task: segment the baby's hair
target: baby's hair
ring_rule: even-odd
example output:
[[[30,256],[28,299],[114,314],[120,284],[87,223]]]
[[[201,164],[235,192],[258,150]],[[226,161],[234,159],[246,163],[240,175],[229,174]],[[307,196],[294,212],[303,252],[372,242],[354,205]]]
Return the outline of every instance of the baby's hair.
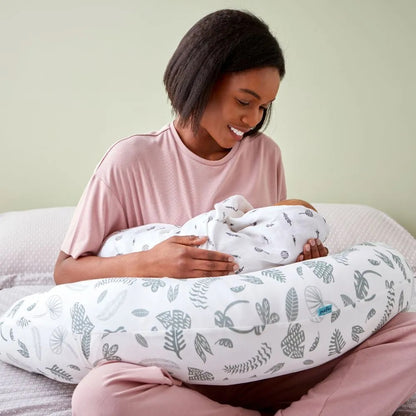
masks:
[[[286,199],[288,200],[283,200],[276,204],[274,205],[300,205],[315,211],[317,212],[316,208],[306,201],[298,199]]]
[[[200,122],[214,86],[221,75],[225,73],[243,71],[256,68],[269,67],[277,68],[281,79],[285,76],[285,63],[282,51],[276,39],[271,33],[268,26],[259,18],[250,13],[237,10],[223,9],[212,13],[199,20],[185,35],[179,44],[168,64],[164,76],[164,84],[174,112],[179,115],[179,122],[183,127],[190,122],[193,131],[198,132]],[[245,135],[255,135],[267,123],[270,116],[271,105],[264,112],[262,121]]]

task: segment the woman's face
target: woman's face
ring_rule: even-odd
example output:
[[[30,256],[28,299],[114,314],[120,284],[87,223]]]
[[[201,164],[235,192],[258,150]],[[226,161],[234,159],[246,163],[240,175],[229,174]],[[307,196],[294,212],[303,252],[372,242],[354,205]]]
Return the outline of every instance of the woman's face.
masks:
[[[216,83],[202,117],[198,134],[187,139],[183,137],[184,143],[195,153],[207,159],[220,159],[239,141],[243,138],[244,133],[255,127],[262,119],[264,112],[275,98],[277,94],[280,82],[280,78],[278,70],[272,67],[265,67],[240,72],[226,73]]]

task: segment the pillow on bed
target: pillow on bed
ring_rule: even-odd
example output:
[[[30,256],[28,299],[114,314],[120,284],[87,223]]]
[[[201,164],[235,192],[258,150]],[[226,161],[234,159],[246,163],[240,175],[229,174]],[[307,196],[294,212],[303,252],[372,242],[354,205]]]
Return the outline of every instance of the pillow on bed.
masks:
[[[62,242],[70,221],[74,208],[70,207],[61,207],[57,208],[50,208],[8,212],[0,214],[0,289],[20,285],[37,285],[54,284],[53,275],[54,265]]]
[[[156,278],[115,278],[86,281],[58,286],[47,292],[28,296],[15,303],[0,319],[0,359],[16,366],[63,382],[77,383],[100,361],[120,360],[146,365],[156,365],[164,368],[177,378],[191,383],[214,384],[234,384],[281,375],[319,365],[344,353],[360,343],[408,306],[413,280],[411,271],[401,253],[383,245],[369,243],[355,246],[338,254],[252,273],[213,278],[188,279]]]

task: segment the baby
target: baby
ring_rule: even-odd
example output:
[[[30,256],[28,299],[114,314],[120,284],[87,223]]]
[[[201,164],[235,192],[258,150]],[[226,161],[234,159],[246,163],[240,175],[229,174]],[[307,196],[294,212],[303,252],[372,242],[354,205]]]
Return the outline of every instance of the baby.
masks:
[[[213,210],[199,215],[189,220],[181,227],[173,225],[157,223],[140,226],[117,232],[109,236],[105,241],[98,254],[102,257],[108,257],[151,249],[163,240],[176,235],[187,235],[208,236],[208,241],[199,247],[219,251],[233,256],[240,267],[237,273],[246,273],[269,268],[294,262],[303,249],[304,244],[311,238],[318,238],[323,242],[328,237],[329,228],[324,218],[307,202],[295,199],[282,201],[275,205],[255,209],[243,196],[235,195],[215,205]]]

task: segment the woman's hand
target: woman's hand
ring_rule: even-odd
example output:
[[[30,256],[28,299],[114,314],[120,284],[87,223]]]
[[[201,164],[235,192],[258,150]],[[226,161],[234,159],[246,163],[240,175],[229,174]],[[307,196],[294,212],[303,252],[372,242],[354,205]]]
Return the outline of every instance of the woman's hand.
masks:
[[[328,255],[329,251],[322,243],[319,239],[309,239],[303,248],[303,252],[297,257],[296,262],[298,262],[315,258],[323,257]]]
[[[187,278],[219,276],[233,274],[239,267],[232,256],[219,252],[198,248],[198,246],[203,244],[207,241],[207,237],[187,236],[174,236],[158,244],[151,249],[147,251],[150,260],[152,264],[152,276],[166,276],[178,278]]]

